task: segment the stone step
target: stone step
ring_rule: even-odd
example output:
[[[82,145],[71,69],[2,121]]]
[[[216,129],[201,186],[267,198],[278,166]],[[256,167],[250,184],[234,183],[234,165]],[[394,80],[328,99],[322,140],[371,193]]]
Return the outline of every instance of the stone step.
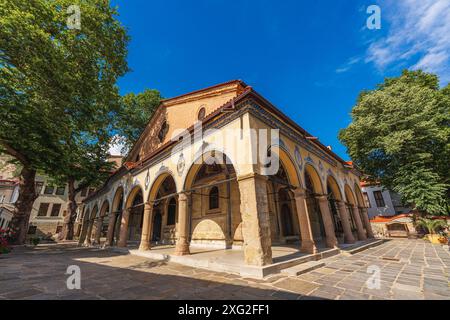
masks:
[[[322,267],[326,264],[325,263],[320,261],[310,261],[288,268],[280,270],[282,274],[284,274],[292,276],[297,276],[301,274],[309,272],[318,268]]]
[[[365,244],[361,245],[357,245],[352,248],[353,247],[350,247],[344,250],[341,250],[341,253],[345,256],[350,256],[354,254],[358,253],[365,250],[379,245],[383,243],[385,241],[383,240],[375,240]]]

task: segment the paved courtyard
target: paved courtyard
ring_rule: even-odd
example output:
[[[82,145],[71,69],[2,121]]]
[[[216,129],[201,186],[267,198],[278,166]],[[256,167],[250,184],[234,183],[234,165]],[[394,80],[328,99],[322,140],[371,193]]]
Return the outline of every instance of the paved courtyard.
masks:
[[[431,244],[422,240],[391,240],[382,244],[351,256],[340,255],[325,259],[326,266],[307,273],[294,277],[277,274],[264,280],[247,279],[236,275],[216,272],[188,267],[162,261],[152,261],[145,258],[92,248],[80,248],[73,245],[40,245],[34,248],[16,248],[12,254],[0,256],[0,299],[259,299],[450,299],[450,252],[442,246]],[[78,265],[81,270],[81,290],[68,290],[66,284],[67,277],[66,270],[69,265]],[[371,277],[369,284],[380,287],[369,289],[366,282]],[[380,279],[378,283],[374,277],[379,272]]]

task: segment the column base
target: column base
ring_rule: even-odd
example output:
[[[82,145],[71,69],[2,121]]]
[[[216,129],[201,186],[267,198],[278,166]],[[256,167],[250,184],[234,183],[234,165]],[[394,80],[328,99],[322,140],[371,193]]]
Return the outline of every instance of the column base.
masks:
[[[352,244],[356,242],[357,241],[353,238],[348,238],[344,237],[344,243],[348,244]]]
[[[179,243],[181,244],[176,244],[174,255],[178,256],[189,255],[190,255],[189,244],[187,243]]]
[[[328,248],[338,248],[338,242],[336,238],[327,238],[326,240],[326,244]]]
[[[301,245],[300,252],[304,253],[315,254],[319,251],[318,250],[314,242],[310,241],[311,242],[307,242],[303,240]]]
[[[120,242],[117,244],[117,247],[121,247],[122,248],[127,247],[127,243],[125,242],[126,243]]]
[[[358,239],[362,241],[367,240],[367,236],[364,234],[358,234]]]
[[[150,244],[147,242],[141,242],[139,247],[138,250],[141,251],[146,251],[150,250]]]

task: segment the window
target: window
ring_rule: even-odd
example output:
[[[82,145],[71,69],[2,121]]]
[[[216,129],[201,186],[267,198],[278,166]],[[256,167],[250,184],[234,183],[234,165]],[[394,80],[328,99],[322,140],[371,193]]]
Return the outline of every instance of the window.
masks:
[[[45,194],[49,195],[53,194],[54,190],[54,186],[47,185],[45,188],[44,193]]]
[[[168,210],[167,225],[175,225],[176,215],[176,202],[175,198],[171,198],[168,205]]]
[[[87,194],[87,188],[83,188],[81,192],[81,197],[85,197]]]
[[[58,187],[57,187],[56,191],[56,195],[64,195],[65,193],[65,186],[60,186]]]
[[[52,205],[51,215],[52,217],[59,216],[60,211],[61,207],[61,204],[56,204],[56,203]]]
[[[161,126],[161,128],[158,134],[158,137],[161,143],[163,141],[167,133],[168,129],[168,125],[166,121],[164,121]]]
[[[41,194],[42,189],[44,184],[43,182],[36,182],[35,186],[35,190],[36,194]]]
[[[209,193],[209,209],[215,209],[219,208],[219,192],[218,187],[214,186],[216,187],[212,187]]]
[[[198,113],[198,120],[200,121],[204,119],[205,117],[205,115],[206,111],[204,107],[201,107]]]
[[[375,191],[373,192],[377,207],[385,207],[385,202],[383,198],[382,193],[381,191]]]
[[[46,216],[47,214],[47,212],[49,207],[49,203],[41,203],[39,208],[38,213],[37,215],[40,216]]]
[[[366,205],[366,206],[370,208],[371,206],[369,198],[367,192],[364,192],[363,195]]]

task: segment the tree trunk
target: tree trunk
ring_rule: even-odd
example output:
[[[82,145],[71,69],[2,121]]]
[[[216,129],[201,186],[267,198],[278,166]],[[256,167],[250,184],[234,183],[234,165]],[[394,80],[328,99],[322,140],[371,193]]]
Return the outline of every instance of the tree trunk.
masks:
[[[34,202],[38,196],[35,191],[35,184],[36,170],[24,166],[21,171],[19,183],[19,195],[17,200],[15,203],[14,213],[11,222],[11,227],[16,233],[13,240],[13,244],[21,245],[25,243],[26,236],[28,231],[29,221],[33,205]]]
[[[68,195],[69,201],[68,206],[69,210],[68,215],[69,213],[69,219],[67,219],[64,227],[64,231],[63,240],[73,240],[74,232],[74,226],[77,215],[77,203],[75,198],[77,193],[75,189],[75,181],[73,178],[69,178],[68,183]]]

